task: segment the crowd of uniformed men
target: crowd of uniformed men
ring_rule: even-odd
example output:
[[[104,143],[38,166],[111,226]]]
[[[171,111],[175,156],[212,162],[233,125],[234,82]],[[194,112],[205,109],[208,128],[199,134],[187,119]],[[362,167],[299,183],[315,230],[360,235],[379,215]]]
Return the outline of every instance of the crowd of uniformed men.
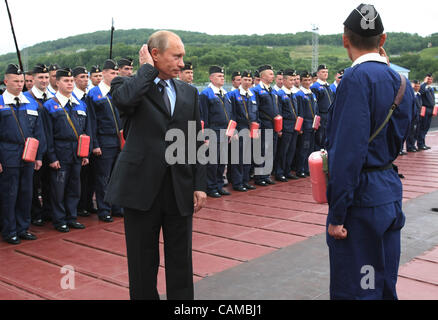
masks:
[[[5,74],[5,91],[0,97],[0,222],[3,240],[16,245],[22,240],[35,240],[36,236],[29,232],[30,225],[43,226],[49,220],[58,232],[68,232],[70,228],[85,229],[84,225],[77,221],[77,215],[86,217],[95,212],[101,221],[112,222],[114,216],[123,216],[123,209],[109,204],[104,199],[112,169],[123,146],[123,128],[128,125],[112,101],[110,91],[111,81],[117,76],[133,76],[133,61],[129,57],[118,61],[106,60],[102,68],[94,66],[88,71],[85,67],[61,68],[55,64],[49,66],[38,64],[23,77],[23,71],[16,65],[9,65]],[[223,67],[213,66],[209,69],[210,83],[200,94],[200,112],[204,127],[213,130],[217,136],[217,161],[207,165],[208,196],[217,198],[231,194],[224,189],[227,170],[227,181],[235,191],[244,192],[276,183],[271,177],[278,182],[309,177],[308,156],[314,151],[324,148],[328,111],[336,96],[336,90],[341,81],[344,70],[338,71],[332,85],[327,82],[329,74],[326,65],[320,65],[315,74],[288,69],[275,72],[271,66],[265,64],[253,73],[249,71],[232,73],[233,90],[227,93],[223,87],[225,80]],[[239,141],[239,163],[225,165],[219,160],[223,132],[229,125],[231,120],[237,123],[236,132],[251,128],[256,122],[261,134],[253,139],[261,139],[263,157],[267,147],[274,152],[273,173],[264,175],[254,175],[254,168],[264,166],[243,161],[254,150],[243,142],[243,137],[235,136]],[[407,152],[426,150],[425,138],[430,126],[435,99],[432,84],[432,74],[427,74],[424,84],[414,80],[414,89],[417,96],[417,116],[412,126],[407,144]],[[40,141],[35,162],[24,162],[22,157],[26,141],[30,136]],[[179,76],[180,80],[192,84],[194,70],[192,63],[186,63]],[[90,137],[90,144],[87,157],[78,156],[82,136]],[[282,116],[282,126],[279,130],[273,120]],[[273,139],[266,139],[266,129],[273,129]],[[295,128],[298,118],[304,119],[301,128]],[[315,117],[320,117],[320,127],[314,127]],[[426,106],[426,113],[420,117],[422,106]],[[252,178],[256,186],[249,184]]]

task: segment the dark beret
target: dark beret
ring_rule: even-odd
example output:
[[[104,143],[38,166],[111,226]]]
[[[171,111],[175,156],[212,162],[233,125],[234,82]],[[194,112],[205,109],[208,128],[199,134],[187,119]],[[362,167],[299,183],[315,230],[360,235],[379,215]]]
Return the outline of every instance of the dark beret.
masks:
[[[263,73],[261,72],[268,70],[273,70],[272,66],[268,65],[264,65],[262,66],[258,69],[259,73]]]
[[[224,74],[224,69],[222,67],[216,66],[211,66],[209,69],[209,73],[210,75],[216,73],[220,73]]]
[[[420,81],[418,80],[413,80],[412,83],[415,84],[420,84]]]
[[[23,72],[18,65],[14,64],[9,64],[7,67],[5,74],[9,74],[22,75],[23,73]]]
[[[69,68],[61,68],[63,69],[58,69],[56,72],[56,78],[67,77],[72,77],[73,75],[73,73],[71,69]]]
[[[426,77],[433,77],[432,73],[428,73],[427,75],[426,73]]]
[[[134,62],[133,64],[133,59],[129,58],[124,58],[120,59],[117,63],[119,67],[128,66],[133,66]]]
[[[307,71],[303,71],[303,73],[302,71],[300,75],[301,77],[302,78],[308,78],[313,76]]]
[[[102,69],[98,66],[93,66],[91,69],[90,74],[97,73],[103,72],[102,71]]]
[[[60,69],[60,66],[57,64],[51,64],[49,67],[49,72],[54,71],[58,71],[56,70]]]
[[[382,20],[379,14],[373,5],[366,4],[362,4],[355,8],[351,13],[347,19],[344,23],[346,27],[355,33],[361,36],[366,38],[376,36],[381,34],[384,32],[384,28]]]
[[[260,74],[258,70],[257,69],[254,73],[254,77],[256,78],[260,78]]]
[[[328,69],[328,67],[326,65],[322,64],[323,65],[319,65],[318,70],[317,68],[318,71]]]
[[[292,69],[287,69],[284,71],[284,75],[287,76],[295,76],[297,75],[297,71]]]
[[[72,71],[74,77],[75,77],[81,74],[88,74],[88,72],[86,68],[81,66],[77,66],[79,67],[75,67]]]
[[[313,77],[317,77],[317,73],[315,72],[310,75]]]
[[[238,76],[241,76],[241,72],[240,71],[236,71],[232,73],[232,79],[233,79]]]
[[[111,59],[107,59],[104,64],[103,69],[104,70],[113,70],[118,71],[119,69],[118,65],[115,61]]]
[[[190,62],[186,62],[184,66],[181,70],[182,71],[188,70],[192,70],[194,69],[192,63]]]
[[[37,64],[33,69],[32,71],[34,74],[47,73],[49,72],[49,68],[46,65],[42,64]]]
[[[243,71],[241,75],[243,79],[244,78],[252,78],[252,73],[249,71]]]
[[[284,75],[284,71],[283,70],[279,70],[276,74],[277,75]]]

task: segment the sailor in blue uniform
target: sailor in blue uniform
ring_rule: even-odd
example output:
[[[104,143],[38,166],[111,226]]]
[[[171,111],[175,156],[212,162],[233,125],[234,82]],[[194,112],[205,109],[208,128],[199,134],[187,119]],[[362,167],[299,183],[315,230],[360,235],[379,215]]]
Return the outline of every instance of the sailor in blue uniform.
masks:
[[[298,147],[297,176],[301,178],[304,178],[309,175],[308,158],[314,150],[315,140],[315,131],[313,128],[313,124],[316,116],[319,115],[318,103],[315,94],[310,89],[312,81],[311,73],[304,71],[301,75],[301,89],[295,96],[297,101],[298,107],[302,114],[304,121],[302,128],[303,133],[300,138],[300,142]]]
[[[234,115],[237,123],[237,130],[240,131],[245,129],[250,130],[251,126],[251,123],[259,123],[257,103],[255,96],[250,89],[252,85],[252,74],[248,71],[241,72],[241,84],[239,88],[229,93],[229,97],[231,101]],[[231,164],[231,178],[233,189],[240,192],[244,192],[255,189],[257,188],[249,184],[251,163],[250,161],[247,162],[243,160],[252,160],[252,142],[250,137],[246,136],[239,136],[239,164]],[[244,145],[244,139],[246,139],[246,143]]]
[[[299,178],[292,174],[291,172],[292,163],[295,156],[297,144],[298,133],[295,129],[296,121],[299,116],[301,116],[301,111],[298,107],[297,101],[292,91],[294,87],[295,77],[298,75],[296,70],[287,69],[284,71],[283,88],[276,93],[279,97],[279,104],[282,116],[283,116],[283,134],[279,144],[279,151],[277,157],[277,162],[275,175],[277,181],[286,182],[288,178],[294,180]]]
[[[60,68],[61,67],[57,64],[51,64],[49,67],[49,80],[48,91],[54,96],[58,89],[56,83],[56,73]]]
[[[282,70],[278,70],[280,71],[277,71],[275,79],[275,86],[274,84],[273,89],[277,92],[282,89],[283,85],[284,75],[284,71]]]
[[[77,209],[80,198],[80,175],[81,167],[88,164],[88,158],[79,158],[77,155],[79,136],[83,134],[91,136],[91,124],[87,105],[73,96],[74,82],[72,71],[67,68],[57,70],[56,74],[58,90],[54,97],[44,104],[44,113],[47,131],[47,139],[48,149],[47,154],[51,169],[50,176],[50,183],[51,189],[50,193],[52,210],[52,221],[56,230],[60,232],[69,232],[69,228],[82,229],[86,227],[77,221]]]
[[[121,122],[118,110],[113,104],[110,89],[111,82],[118,74],[118,64],[114,61],[109,59],[105,61],[103,68],[103,79],[98,86],[91,89],[88,94],[87,104],[90,109],[93,132],[93,154],[94,170],[95,174],[94,179],[99,220],[106,222],[113,222],[112,216],[120,217],[123,216],[123,209],[117,206],[112,206],[106,202],[104,200],[111,173],[116,160],[121,150]]]
[[[311,87],[312,92],[314,93],[317,99],[319,114],[321,118],[320,126],[315,135],[315,150],[319,151],[324,148],[326,133],[327,118],[328,110],[334,99],[334,94],[329,85],[327,81],[329,72],[326,65],[319,65],[317,73],[318,79]]]
[[[260,127],[261,131],[261,153],[262,157],[269,156],[270,151],[272,151],[272,162],[274,165],[277,149],[278,137],[281,136],[281,132],[278,133],[274,131],[274,118],[281,115],[278,101],[278,97],[271,85],[274,79],[274,72],[271,65],[264,65],[258,69],[261,81],[260,84],[253,88],[252,90],[256,97],[261,125]],[[255,175],[254,178],[256,185],[263,186],[273,185],[275,182],[271,180],[270,175],[271,172],[267,172],[269,168],[264,168],[265,174],[261,175]],[[273,130],[273,138],[271,141],[267,141],[266,136],[266,130]],[[266,161],[265,164],[255,166],[259,168],[266,166]]]
[[[421,85],[420,92],[422,96],[422,103],[426,108],[426,112],[425,117],[420,117],[420,131],[418,143],[418,150],[427,150],[432,148],[427,146],[425,140],[431,124],[432,119],[432,115],[435,104],[435,99],[434,88],[430,85],[433,83],[433,79],[432,74],[426,74],[425,82]]]
[[[421,83],[417,80],[412,81],[415,97],[415,105],[416,105],[414,118],[411,124],[410,132],[406,143],[406,147],[408,152],[418,152],[416,145],[420,130],[420,116],[422,105],[422,96],[420,92]]]
[[[391,69],[383,47],[386,37],[380,15],[373,6],[362,4],[352,12],[345,22],[343,41],[353,65],[346,70],[329,113],[327,133],[327,144],[329,177],[327,194],[329,206],[327,225],[327,243],[329,248],[330,266],[330,295],[332,299],[397,299],[396,286],[400,254],[400,231],[404,224],[405,217],[402,211],[402,185],[399,177],[392,164],[397,157],[403,143],[407,136],[415,110],[414,94],[410,83],[406,79],[406,90],[403,89],[401,76]],[[398,91],[405,92],[401,101],[396,108]],[[387,124],[385,120],[390,115],[390,109],[394,111]],[[383,130],[377,130],[383,125]]]
[[[124,77],[130,77],[133,75],[134,63],[132,58],[123,58],[119,60],[118,60],[117,64],[119,68],[119,76]]]
[[[31,223],[36,226],[43,226],[47,220],[50,220],[52,212],[50,204],[50,170],[45,149],[43,156],[43,163],[41,169],[37,171],[34,171],[33,186],[32,208],[31,212],[32,218]],[[49,84],[49,70],[47,66],[43,64],[38,64],[33,68],[34,80],[34,85],[31,90],[24,93],[24,94],[28,100],[37,104],[39,108],[39,113],[43,113],[43,104],[51,98],[54,97],[47,88]],[[42,203],[39,198],[41,195]]]
[[[218,198],[230,195],[230,193],[224,189],[224,173],[227,159],[221,161],[220,156],[227,151],[220,148],[228,148],[228,143],[223,143],[229,139],[225,134],[221,134],[221,130],[227,129],[230,121],[234,119],[231,102],[224,88],[224,69],[218,66],[213,66],[209,68],[210,80],[211,82],[207,88],[201,92],[200,97],[201,118],[204,122],[204,127],[215,131],[217,139],[216,145],[217,151],[217,159],[216,163],[211,163],[207,165],[207,187],[208,191],[207,193],[209,197]]]
[[[27,240],[35,240],[36,236],[28,232],[31,221],[31,213],[33,176],[34,170],[40,170],[42,163],[42,157],[46,147],[46,140],[44,132],[43,123],[38,104],[28,99],[22,92],[24,85],[24,78],[23,73],[17,65],[10,64],[6,69],[5,76],[6,91],[0,97],[0,192],[2,236],[4,240],[11,244],[20,244],[20,239]],[[22,157],[27,138],[34,138],[40,141],[35,163],[23,162]]]
[[[336,91],[342,79],[342,77],[344,73],[344,69],[340,69],[336,75],[335,80],[330,86],[330,88],[334,94],[335,95],[336,95]]]

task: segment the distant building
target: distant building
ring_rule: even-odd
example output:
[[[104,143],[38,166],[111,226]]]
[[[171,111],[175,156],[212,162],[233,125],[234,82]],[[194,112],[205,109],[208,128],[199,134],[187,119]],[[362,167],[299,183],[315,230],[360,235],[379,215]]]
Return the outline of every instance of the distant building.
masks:
[[[410,70],[402,67],[392,63],[391,62],[390,66],[393,70],[400,74],[405,76],[408,80],[409,78],[409,76]]]

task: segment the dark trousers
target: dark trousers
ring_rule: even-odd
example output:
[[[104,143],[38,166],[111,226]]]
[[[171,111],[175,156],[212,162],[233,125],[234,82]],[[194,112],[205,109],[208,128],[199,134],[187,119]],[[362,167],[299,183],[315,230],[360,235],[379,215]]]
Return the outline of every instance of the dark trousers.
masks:
[[[433,109],[429,108],[427,108],[425,117],[420,117],[420,129],[419,138],[417,143],[419,148],[420,147],[424,147],[426,144],[425,139],[431,125]]]
[[[238,187],[244,184],[248,184],[250,180],[250,173],[252,157],[252,139],[247,143],[243,143],[244,138],[239,136],[239,164],[231,164],[231,175],[232,183],[233,187]],[[248,159],[250,162],[243,162]]]
[[[216,148],[217,152],[216,163],[211,163],[207,164],[207,189],[209,193],[218,191],[222,189],[224,185],[224,178],[223,178],[225,170],[226,164],[220,164],[221,156],[221,151],[224,155],[226,151],[230,149],[228,143],[221,143],[221,138],[223,140],[228,138],[225,135],[221,137],[220,132],[221,131],[215,130],[216,132],[217,142],[215,146],[211,145],[210,144],[210,148]],[[226,159],[228,163],[228,156]]]
[[[2,227],[2,235],[5,240],[27,231],[30,225],[31,217],[31,210],[32,192],[33,184],[32,180],[34,169],[34,164],[27,164],[22,167],[13,168],[3,167],[3,171],[0,175],[0,195]]]
[[[357,300],[397,300],[396,287],[400,256],[400,232],[405,222],[401,201],[380,206],[367,208],[349,207],[344,225],[348,232],[347,238],[343,240],[336,240],[327,234],[327,243],[329,248],[330,268],[330,293],[331,299]]]
[[[325,143],[326,137],[326,131],[328,115],[321,112],[320,116],[321,118],[320,127],[315,133],[315,140],[314,149],[315,151],[319,151],[323,149],[326,149]]]
[[[315,135],[314,130],[305,130],[301,138],[299,147],[298,148],[298,154],[297,173],[309,173],[308,159],[310,155],[314,150],[314,145]]]
[[[102,156],[93,158],[95,163],[94,170],[95,175],[94,178],[96,195],[96,199],[98,211],[98,216],[105,216],[113,214],[118,214],[122,213],[121,207],[116,206],[112,206],[106,202],[104,200],[106,194],[107,188],[113,168],[118,156],[120,150],[117,146],[117,148],[102,148]]]
[[[58,170],[51,169],[50,175],[51,189],[50,193],[51,199],[53,226],[58,227],[71,222],[75,222],[77,218],[77,208],[80,197],[80,177],[81,163],[66,164],[61,162],[61,168]]]
[[[297,140],[298,134],[296,131],[292,133],[290,132],[283,132],[282,138],[280,140],[278,150],[277,161],[275,175],[279,177],[284,176],[290,173],[293,160],[295,156],[296,150]]]
[[[409,133],[406,144],[407,150],[411,150],[416,148],[416,143],[418,138],[419,130],[419,121],[418,117],[416,118],[414,118],[411,124],[410,132]]]
[[[81,195],[78,207],[78,209],[83,210],[89,210],[94,207],[93,203],[94,185],[94,169],[93,165],[95,160],[92,156],[89,157],[90,161],[89,165],[82,167],[80,176],[81,182]]]
[[[269,141],[266,138],[266,131],[262,129],[261,132],[261,153],[262,157],[268,156],[272,156],[274,158],[272,159],[271,160],[273,165],[275,164],[275,160],[277,152],[278,137],[278,133],[274,132],[273,133],[273,139]],[[264,181],[270,177],[270,172],[269,174],[261,175],[256,175],[254,178],[255,182],[259,182]],[[261,165],[257,165],[254,167],[260,168],[265,167],[266,163],[266,162]],[[270,168],[266,168],[263,170],[267,170]],[[272,154],[269,153],[272,151]]]
[[[46,157],[43,161],[43,165],[39,171],[35,171],[33,177],[33,193],[32,200],[31,215],[33,220],[41,219],[45,220],[49,220],[52,214],[51,204],[50,199],[50,172],[51,170],[48,163]],[[42,204],[39,198],[40,194],[42,199]]]
[[[167,300],[194,300],[192,253],[192,216],[185,217],[180,216],[174,194],[170,170],[168,170],[157,197],[151,209],[146,212],[125,208],[124,214],[130,289],[130,296],[132,300],[159,300],[159,295],[157,289],[157,277],[160,260],[159,253],[159,242],[160,230],[163,230],[165,262],[166,286]]]

